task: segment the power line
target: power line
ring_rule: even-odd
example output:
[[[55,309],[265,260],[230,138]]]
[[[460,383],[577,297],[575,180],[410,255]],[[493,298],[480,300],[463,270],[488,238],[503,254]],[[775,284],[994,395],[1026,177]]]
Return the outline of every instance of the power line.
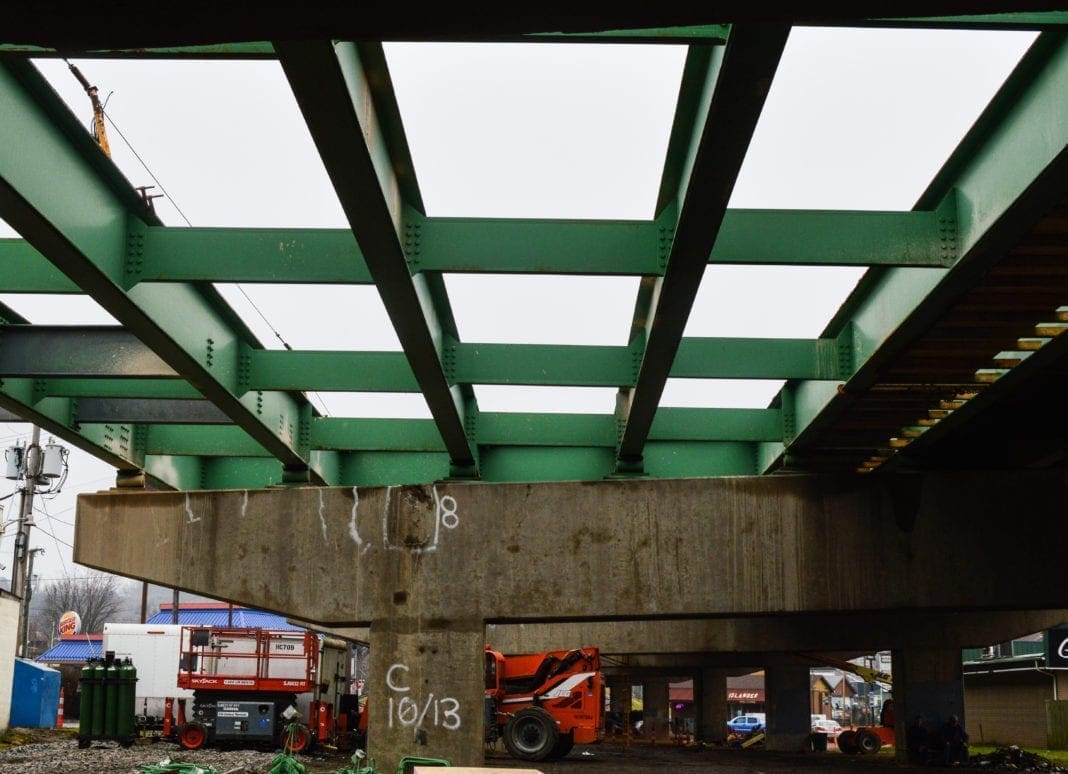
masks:
[[[110,115],[105,110],[104,115],[116,131],[126,146],[135,157],[188,226],[193,227],[192,223],[179,206],[174,198],[166,189],[144,160],[132,145]],[[282,345],[289,351],[293,349],[244,289],[240,283],[233,283],[252,308]],[[324,415],[328,416],[329,412],[323,399],[316,393],[312,393],[318,398],[319,406]]]

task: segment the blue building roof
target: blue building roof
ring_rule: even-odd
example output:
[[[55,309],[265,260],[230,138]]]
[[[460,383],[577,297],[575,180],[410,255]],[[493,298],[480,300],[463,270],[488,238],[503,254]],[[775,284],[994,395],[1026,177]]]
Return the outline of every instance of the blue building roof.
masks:
[[[98,638],[88,641],[83,637],[62,640],[36,658],[35,661],[45,663],[82,663],[92,658],[99,659],[102,655],[102,641]]]
[[[179,625],[197,625],[223,627],[230,625],[236,628],[260,628],[291,631],[304,631],[303,628],[290,624],[285,617],[264,611],[241,608],[235,608],[232,613],[232,624],[228,624],[228,609],[184,609],[180,607],[178,619]],[[172,614],[170,610],[163,610],[148,619],[147,624],[172,624]]]

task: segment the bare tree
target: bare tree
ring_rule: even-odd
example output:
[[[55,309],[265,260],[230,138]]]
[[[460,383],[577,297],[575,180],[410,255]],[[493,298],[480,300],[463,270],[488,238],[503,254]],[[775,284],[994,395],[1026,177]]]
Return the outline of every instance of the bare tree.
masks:
[[[52,633],[57,632],[59,620],[66,611],[76,611],[81,618],[83,631],[89,633],[101,633],[105,622],[113,621],[125,606],[124,594],[126,590],[118,577],[113,575],[95,573],[82,576],[68,576],[50,582],[35,592],[39,603],[40,629]]]

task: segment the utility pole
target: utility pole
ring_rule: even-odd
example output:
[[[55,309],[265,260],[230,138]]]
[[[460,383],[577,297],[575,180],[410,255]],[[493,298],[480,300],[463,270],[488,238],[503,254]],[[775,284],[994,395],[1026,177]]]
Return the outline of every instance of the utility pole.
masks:
[[[25,450],[23,486],[21,491],[20,510],[14,550],[11,590],[13,594],[21,596],[24,589],[28,556],[30,529],[33,525],[32,509],[34,492],[41,465],[39,441],[40,437],[40,428],[35,425],[33,429],[31,443]]]
[[[34,495],[39,485],[44,486],[46,492],[59,492],[66,477],[67,467],[67,450],[50,440],[43,453],[40,444],[40,428],[35,425],[32,430],[31,443],[26,447],[12,447],[7,450],[8,467],[7,477],[21,482],[21,494],[17,533],[15,539],[11,592],[21,598],[18,627],[20,650],[25,655],[32,579],[33,555],[44,549],[30,549],[30,529],[34,526],[33,511]]]
[[[21,614],[20,653],[22,658],[28,658],[28,649],[29,609],[32,592],[32,587],[34,556],[39,553],[44,553],[44,548],[36,548],[27,552],[28,556],[28,571],[25,579],[24,592],[22,597]]]

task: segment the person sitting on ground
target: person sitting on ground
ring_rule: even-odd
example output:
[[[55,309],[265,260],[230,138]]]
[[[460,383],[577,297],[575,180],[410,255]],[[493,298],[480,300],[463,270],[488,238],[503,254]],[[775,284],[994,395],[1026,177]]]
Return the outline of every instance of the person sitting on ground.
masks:
[[[929,743],[927,730],[922,715],[918,715],[908,727],[906,734],[906,749],[908,762],[913,764],[922,765],[928,762],[929,752]]]
[[[961,725],[958,716],[952,715],[942,730],[942,741],[944,748],[946,766],[957,763],[966,764],[969,758],[968,746],[969,738],[967,733]]]

